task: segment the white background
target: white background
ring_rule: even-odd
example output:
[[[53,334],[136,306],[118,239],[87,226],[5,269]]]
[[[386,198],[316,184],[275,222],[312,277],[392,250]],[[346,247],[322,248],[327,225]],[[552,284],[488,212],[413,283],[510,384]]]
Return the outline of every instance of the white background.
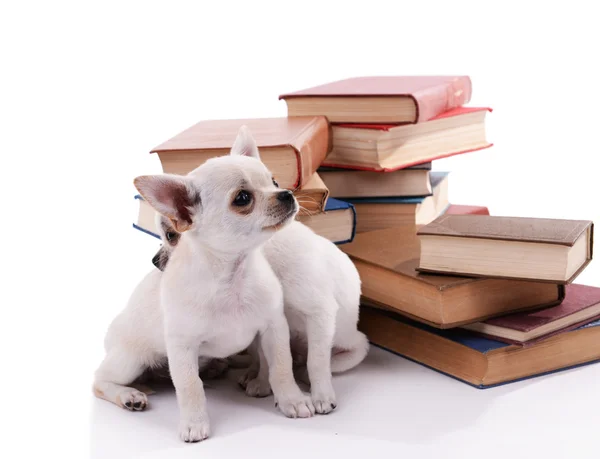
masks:
[[[278,94],[352,76],[411,74],[469,74],[474,84],[471,105],[490,106],[488,137],[494,148],[434,163],[434,169],[450,170],[450,196],[452,203],[488,205],[492,214],[598,220],[597,174],[600,92],[598,62],[600,30],[590,2],[357,1],[305,1],[297,2],[59,2],[2,2],[0,9],[0,111],[2,255],[0,340],[3,354],[0,412],[3,423],[0,447],[15,457],[56,452],[65,457],[114,457],[154,451],[149,457],[253,455],[266,448],[273,457],[381,454],[398,457],[499,457],[527,455],[538,457],[597,457],[593,443],[600,421],[596,391],[600,369],[596,366],[482,392],[388,354],[375,351],[356,372],[335,378],[340,406],[333,415],[297,422],[278,416],[269,400],[249,401],[228,384],[208,394],[215,432],[210,441],[192,446],[177,442],[175,401],[171,394],[151,399],[154,409],[137,417],[91,397],[92,374],[103,355],[102,338],[109,322],[122,307],[136,282],[148,270],[157,242],[131,229],[135,213],[133,177],[161,171],[158,160],[148,150],[201,119],[285,116],[286,109]],[[579,282],[600,285],[596,261],[578,278]]]

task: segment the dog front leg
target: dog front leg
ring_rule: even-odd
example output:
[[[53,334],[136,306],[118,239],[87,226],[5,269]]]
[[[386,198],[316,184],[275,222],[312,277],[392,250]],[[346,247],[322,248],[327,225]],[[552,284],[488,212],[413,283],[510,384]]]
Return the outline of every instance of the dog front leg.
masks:
[[[179,432],[181,439],[187,442],[196,442],[208,438],[210,431],[209,421],[203,384],[199,376],[199,357],[197,349],[178,343],[167,343],[167,352],[170,372],[175,389],[180,412],[180,425]]]
[[[302,393],[294,378],[290,345],[290,334],[288,324],[282,311],[273,318],[261,337],[261,345],[269,372],[269,381],[274,395],[276,406],[288,417],[294,418],[299,417],[304,418],[312,416],[315,410],[311,399]]]
[[[310,380],[312,399],[317,413],[322,414],[326,414],[335,409],[337,404],[332,382],[331,361],[332,347],[335,331],[335,319],[325,314],[321,315],[314,314],[307,318],[307,338],[308,344],[307,367]]]

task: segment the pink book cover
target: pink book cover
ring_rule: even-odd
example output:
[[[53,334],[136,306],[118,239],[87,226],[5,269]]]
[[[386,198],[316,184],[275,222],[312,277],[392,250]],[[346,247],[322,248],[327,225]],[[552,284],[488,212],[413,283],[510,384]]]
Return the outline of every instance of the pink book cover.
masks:
[[[403,96],[410,97],[414,101],[416,108],[416,118],[412,121],[415,123],[429,120],[443,112],[464,105],[470,101],[472,93],[472,83],[470,77],[466,75],[458,76],[431,76],[371,76],[350,78],[321,85],[290,93],[280,95],[278,99],[286,99],[302,97],[328,97]]]
[[[516,313],[486,320],[484,323],[504,328],[512,329],[523,332],[529,332],[539,327],[563,318],[600,303],[600,288],[578,284],[570,284],[565,286],[565,298],[561,304],[548,308],[536,311]],[[527,346],[548,338],[557,334],[572,330],[600,318],[597,314],[596,316],[571,324],[558,330],[523,343],[500,337],[486,335],[496,340],[507,342],[513,344],[520,344]]]
[[[445,213],[445,214],[449,215],[450,214],[454,215],[467,214],[490,215],[489,209],[485,206],[463,205],[454,204],[450,204]]]

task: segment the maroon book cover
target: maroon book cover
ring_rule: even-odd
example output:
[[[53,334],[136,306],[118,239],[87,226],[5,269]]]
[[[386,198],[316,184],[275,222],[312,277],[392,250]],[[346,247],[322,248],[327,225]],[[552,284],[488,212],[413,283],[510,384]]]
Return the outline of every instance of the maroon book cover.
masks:
[[[563,332],[571,330],[600,318],[600,312],[590,313],[583,319],[579,313],[593,307],[597,307],[600,302],[600,288],[578,284],[570,284],[565,286],[565,297],[561,304],[541,310],[516,313],[489,319],[480,324],[493,326],[525,333],[534,331],[544,326],[550,325],[559,321],[563,322],[562,326],[557,324],[557,327],[542,335],[526,341],[517,341],[490,333],[480,333],[495,339],[513,344],[529,345]],[[479,324],[473,324],[463,327],[475,331],[482,326]]]

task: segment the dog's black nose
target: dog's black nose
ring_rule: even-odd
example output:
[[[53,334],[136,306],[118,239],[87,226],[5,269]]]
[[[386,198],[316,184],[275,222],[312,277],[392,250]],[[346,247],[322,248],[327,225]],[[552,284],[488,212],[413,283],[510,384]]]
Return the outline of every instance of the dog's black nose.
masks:
[[[284,190],[284,191],[279,192],[277,198],[281,202],[289,204],[289,203],[293,202],[294,198],[292,192],[288,190]]]

